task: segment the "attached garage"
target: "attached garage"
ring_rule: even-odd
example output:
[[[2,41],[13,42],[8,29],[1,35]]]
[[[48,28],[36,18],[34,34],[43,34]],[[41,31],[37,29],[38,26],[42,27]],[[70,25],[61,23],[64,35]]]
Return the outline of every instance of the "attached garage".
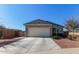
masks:
[[[50,32],[50,27],[29,27],[28,30],[28,36],[35,36],[39,37],[40,36],[47,37],[51,35]]]
[[[35,20],[31,22],[26,23],[24,24],[26,29],[26,32],[27,36],[32,37],[48,37],[53,35],[53,33],[59,33],[59,30],[63,30],[63,26],[56,24],[51,22],[38,19],[36,20]]]

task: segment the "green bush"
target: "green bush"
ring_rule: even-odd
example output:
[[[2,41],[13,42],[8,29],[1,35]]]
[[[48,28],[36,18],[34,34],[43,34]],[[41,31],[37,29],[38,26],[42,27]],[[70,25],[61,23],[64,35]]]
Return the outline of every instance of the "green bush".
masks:
[[[53,36],[53,39],[61,39],[61,36]]]

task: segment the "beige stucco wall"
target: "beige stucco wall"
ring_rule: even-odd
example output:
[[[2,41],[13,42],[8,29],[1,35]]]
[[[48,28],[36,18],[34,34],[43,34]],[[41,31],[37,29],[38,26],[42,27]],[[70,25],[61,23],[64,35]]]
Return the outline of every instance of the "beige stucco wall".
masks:
[[[79,35],[79,32],[76,32],[72,33],[74,32],[69,32],[69,35],[74,35],[72,34],[77,35]]]
[[[56,28],[56,29],[63,30],[63,27],[60,26],[58,26],[55,24],[53,26],[52,24],[27,24],[25,25],[26,33],[25,36],[29,36],[29,33],[28,32],[29,32],[29,28],[31,28],[32,27],[33,28],[33,27],[36,27],[36,29],[30,29],[30,31],[32,31],[33,34],[33,30],[37,30],[37,29],[39,30],[38,27],[40,28],[41,31],[42,27],[47,27],[49,31],[50,30],[50,37],[52,35],[52,28]],[[33,35],[30,33],[30,35]],[[48,27],[47,26],[48,26]],[[50,27],[50,28],[49,28]],[[39,32],[40,33],[40,32]],[[46,34],[45,34],[46,35]]]

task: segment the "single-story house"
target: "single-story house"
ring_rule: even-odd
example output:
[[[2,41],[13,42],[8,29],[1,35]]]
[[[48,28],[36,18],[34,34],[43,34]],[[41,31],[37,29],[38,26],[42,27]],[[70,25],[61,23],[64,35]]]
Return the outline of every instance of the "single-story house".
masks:
[[[27,36],[34,37],[48,37],[53,35],[53,33],[59,33],[63,32],[63,29],[64,27],[58,24],[53,23],[48,21],[38,19],[33,21],[32,21],[24,24],[26,29]]]
[[[0,28],[0,39],[8,39],[18,37],[24,36],[24,32],[20,30],[16,29],[14,29],[2,28],[4,29]]]

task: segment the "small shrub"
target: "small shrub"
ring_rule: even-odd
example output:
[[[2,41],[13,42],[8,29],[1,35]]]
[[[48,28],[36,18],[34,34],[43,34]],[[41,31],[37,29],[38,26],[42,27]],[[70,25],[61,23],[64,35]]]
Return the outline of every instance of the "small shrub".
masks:
[[[76,40],[77,38],[77,36],[74,36],[70,35],[69,34],[68,39],[72,40]]]
[[[53,36],[53,39],[60,39],[62,37],[58,36]]]
[[[1,31],[0,33],[0,39],[1,39],[3,34],[2,33]]]

